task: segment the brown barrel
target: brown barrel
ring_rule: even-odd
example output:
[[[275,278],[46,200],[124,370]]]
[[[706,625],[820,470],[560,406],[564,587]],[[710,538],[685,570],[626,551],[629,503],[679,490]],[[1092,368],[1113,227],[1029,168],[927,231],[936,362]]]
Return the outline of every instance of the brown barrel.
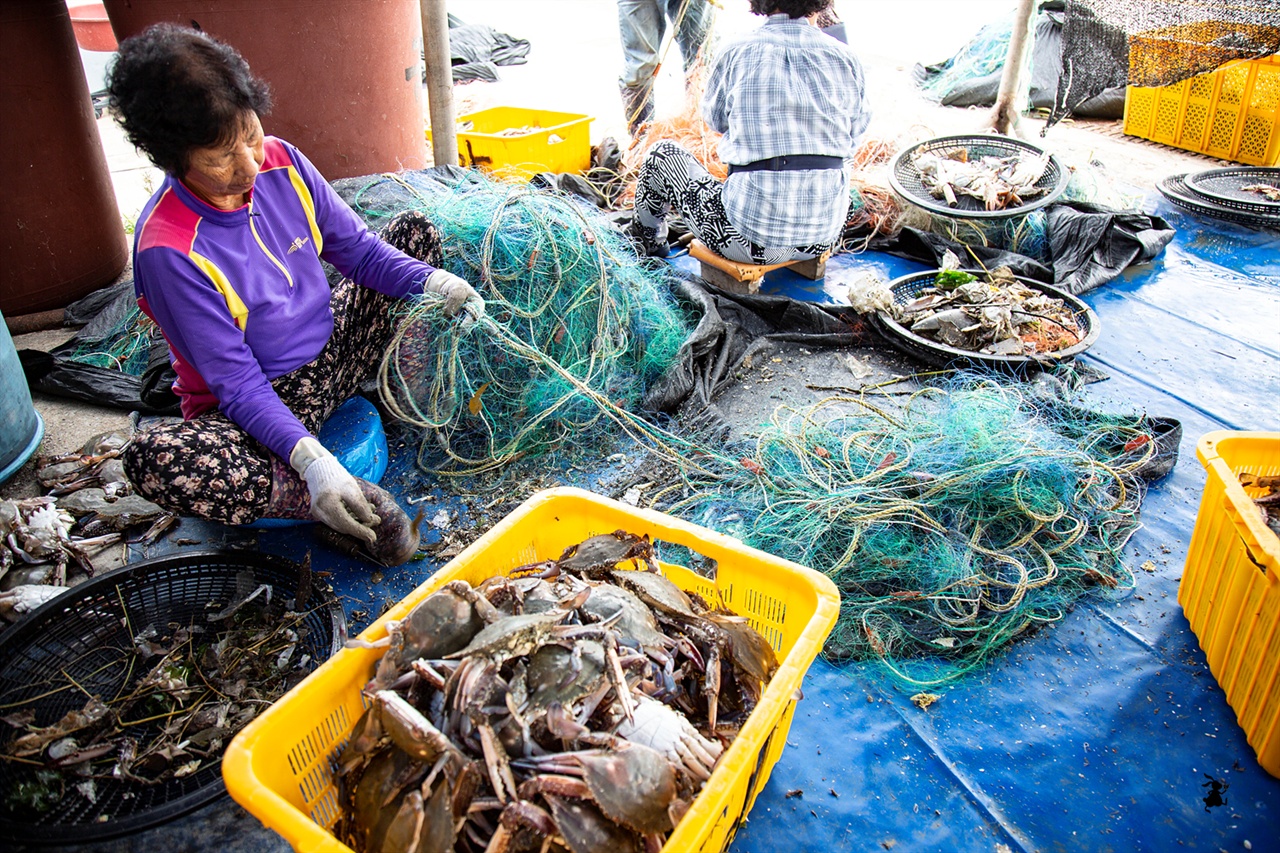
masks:
[[[6,68],[0,79],[0,102],[5,113],[0,121],[0,313],[15,316],[60,307],[116,279],[125,268],[129,250],[65,0],[26,0],[0,3],[0,53]]]
[[[422,95],[421,23],[418,0],[259,0],[233,3],[222,0],[104,0],[117,40],[122,40],[161,20],[195,26],[237,48],[256,74],[270,83],[275,107],[263,120],[266,131],[296,144],[328,179],[425,167],[426,157]]]

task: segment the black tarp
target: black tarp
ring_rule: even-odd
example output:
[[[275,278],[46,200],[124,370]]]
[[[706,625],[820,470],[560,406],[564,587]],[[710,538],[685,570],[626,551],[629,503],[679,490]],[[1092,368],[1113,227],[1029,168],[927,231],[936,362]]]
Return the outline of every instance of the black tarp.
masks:
[[[498,79],[497,67],[524,64],[531,47],[530,42],[499,31],[483,24],[468,24],[449,13],[449,39],[452,69],[452,78],[455,83],[477,80],[494,81]]]
[[[1030,63],[1029,106],[1038,109],[1052,109],[1058,92],[1062,65],[1063,31],[1065,23],[1065,0],[1042,4],[1036,23]],[[941,96],[941,104],[949,106],[992,106],[996,100],[1002,71],[998,69],[992,73],[957,82]],[[1123,117],[1125,90],[1122,82],[1071,105],[1071,114],[1076,116],[1115,119]],[[918,82],[922,82],[947,70],[954,61],[954,57],[943,62],[927,66],[916,65],[915,74]]]
[[[82,347],[104,344],[117,333],[136,309],[133,282],[129,278],[98,290],[70,305],[63,311],[66,325],[84,325],[72,339],[48,352],[25,349],[18,353],[30,388],[50,395],[85,401],[109,407],[140,411],[147,414],[173,414],[178,412],[178,399],[171,386],[176,376],[169,362],[167,345],[162,336],[154,332],[149,343],[148,365],[142,376],[131,375],[120,370],[98,366],[75,360],[74,353]]]
[[[1044,282],[1076,295],[1083,294],[1118,277],[1128,266],[1152,260],[1173,238],[1174,230],[1164,218],[1134,210],[1119,210],[1084,202],[1059,202],[1046,207],[1049,258],[1047,264],[1019,254],[985,246],[965,246],[936,233],[905,227],[896,235],[871,239],[869,248],[940,267],[944,253],[951,251],[960,259],[962,268],[976,271],[1007,265],[1014,274]]]

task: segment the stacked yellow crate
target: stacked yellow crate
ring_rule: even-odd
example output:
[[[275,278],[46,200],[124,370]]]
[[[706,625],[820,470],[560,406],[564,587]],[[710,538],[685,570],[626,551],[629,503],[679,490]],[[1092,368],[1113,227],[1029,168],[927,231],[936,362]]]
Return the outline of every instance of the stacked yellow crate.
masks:
[[[1252,165],[1273,166],[1280,163],[1280,57],[1272,56],[1258,59],[1231,61],[1215,70],[1171,85],[1158,87],[1128,86],[1123,129],[1128,134],[1223,159]],[[1209,22],[1164,28],[1130,37],[1130,80],[1148,78],[1153,68],[1168,62],[1185,62],[1189,51],[1197,53],[1211,67],[1214,60],[1211,44],[1214,27],[1223,28],[1221,24]]]

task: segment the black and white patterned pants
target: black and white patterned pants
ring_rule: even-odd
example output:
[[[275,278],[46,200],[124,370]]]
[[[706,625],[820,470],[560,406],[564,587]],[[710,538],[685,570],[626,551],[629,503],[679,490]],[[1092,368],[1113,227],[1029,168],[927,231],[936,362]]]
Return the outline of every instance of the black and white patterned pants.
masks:
[[[650,254],[665,254],[667,228],[665,218],[673,210],[680,215],[697,238],[715,253],[735,262],[766,265],[817,257],[831,248],[831,242],[797,247],[785,246],[765,247],[751,242],[728,221],[722,201],[723,184],[708,172],[692,154],[670,140],[663,140],[654,144],[647,153],[640,169],[634,207],[638,234]]]
[[[219,410],[213,409],[189,421],[158,425],[136,435],[122,454],[127,476],[142,496],[177,513],[234,524],[245,524],[264,517],[309,518],[310,503],[306,485],[285,460],[276,456]],[[319,355],[312,361],[272,381],[275,393],[313,435],[318,432],[322,423],[375,372],[395,329],[390,313],[394,298],[345,280],[332,290],[331,305],[334,316],[334,332]],[[433,266],[441,264],[442,252],[438,231],[420,212],[409,212],[394,218],[381,235],[388,243]]]

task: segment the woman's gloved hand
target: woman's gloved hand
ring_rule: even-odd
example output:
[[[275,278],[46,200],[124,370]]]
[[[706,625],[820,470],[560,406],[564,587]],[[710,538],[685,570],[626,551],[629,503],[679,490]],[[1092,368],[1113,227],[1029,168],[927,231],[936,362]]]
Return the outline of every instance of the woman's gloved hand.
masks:
[[[313,437],[308,436],[299,440],[290,453],[290,465],[306,481],[310,495],[312,517],[335,530],[372,544],[376,538],[374,528],[382,522],[364,495],[355,477],[348,472],[336,458]]]
[[[453,316],[461,310],[465,309],[473,320],[484,316],[484,301],[473,287],[462,278],[442,269],[436,269],[426,277],[423,287],[424,293],[436,293],[444,298],[444,313],[448,316]]]

